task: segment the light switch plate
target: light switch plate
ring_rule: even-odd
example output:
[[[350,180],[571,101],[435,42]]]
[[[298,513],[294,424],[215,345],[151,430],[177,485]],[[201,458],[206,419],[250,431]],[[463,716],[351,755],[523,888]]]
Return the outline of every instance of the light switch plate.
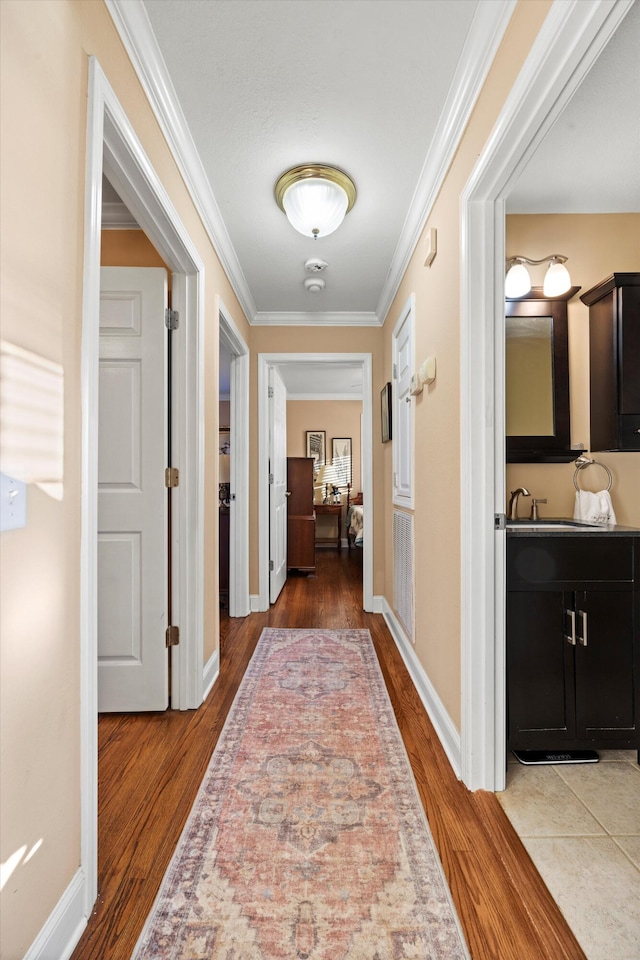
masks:
[[[26,484],[0,472],[0,532],[26,527]]]
[[[437,230],[434,228],[430,228],[427,232],[425,240],[425,245],[424,249],[425,253],[425,258],[424,262],[425,266],[430,266],[435,258],[437,251]]]

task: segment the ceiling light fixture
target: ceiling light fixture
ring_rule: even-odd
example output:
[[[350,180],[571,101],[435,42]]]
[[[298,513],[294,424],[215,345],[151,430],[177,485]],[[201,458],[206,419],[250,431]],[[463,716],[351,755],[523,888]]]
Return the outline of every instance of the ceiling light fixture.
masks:
[[[301,234],[315,239],[329,235],[337,229],[353,206],[357,196],[355,184],[347,174],[337,168],[322,164],[307,164],[294,167],[282,174],[275,186],[275,198],[291,224]]]
[[[509,298],[518,298],[526,295],[531,288],[531,278],[525,264],[534,265],[549,263],[544,280],[543,291],[546,297],[560,296],[571,288],[571,279],[567,269],[564,265],[568,258],[562,255],[554,254],[538,260],[531,259],[523,256],[515,256],[508,258],[506,262],[507,272],[505,280],[505,296]]]

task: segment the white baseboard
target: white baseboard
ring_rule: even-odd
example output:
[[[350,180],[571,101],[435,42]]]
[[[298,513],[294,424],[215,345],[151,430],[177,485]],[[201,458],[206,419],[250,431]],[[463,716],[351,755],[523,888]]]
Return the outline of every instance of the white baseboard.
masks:
[[[219,675],[220,665],[220,661],[219,650],[216,650],[210,658],[204,668],[203,673],[203,702],[205,701],[212,689]]]
[[[260,595],[250,595],[250,612],[252,613],[263,612],[263,608],[261,605]]]
[[[385,610],[388,609],[388,604],[383,596],[375,595],[373,598],[373,607],[372,612],[379,614],[384,614]]]
[[[461,737],[417,656],[399,621],[385,597],[374,597],[376,607],[379,601],[382,608],[379,612],[383,614],[388,626],[413,682],[457,777],[461,779],[462,764],[461,759]]]
[[[85,913],[85,889],[86,881],[83,868],[79,868],[69,885],[33,943],[25,955],[23,960],[69,960],[87,924],[87,917]]]

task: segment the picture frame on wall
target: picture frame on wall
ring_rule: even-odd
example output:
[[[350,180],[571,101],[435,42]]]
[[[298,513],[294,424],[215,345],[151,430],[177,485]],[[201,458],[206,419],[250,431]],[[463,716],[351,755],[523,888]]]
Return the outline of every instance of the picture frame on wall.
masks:
[[[391,396],[391,383],[387,382],[381,391],[381,426],[382,442],[385,443],[392,439],[392,419]]]
[[[219,455],[229,455],[231,451],[230,436],[230,428],[226,427],[221,427],[219,430]]]
[[[314,472],[317,472],[326,462],[326,431],[310,430],[306,432],[306,456],[314,459]]]
[[[337,485],[344,486],[351,483],[352,479],[352,442],[351,438],[333,438],[332,443],[332,465]]]

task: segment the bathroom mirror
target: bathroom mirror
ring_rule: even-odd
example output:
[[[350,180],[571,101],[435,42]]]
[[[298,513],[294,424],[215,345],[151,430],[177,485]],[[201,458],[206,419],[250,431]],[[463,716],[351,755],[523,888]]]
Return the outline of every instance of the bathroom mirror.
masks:
[[[573,287],[564,295],[551,299],[545,297],[542,288],[533,288],[525,297],[505,302],[505,405],[507,462],[569,462],[579,456],[580,451],[571,451],[569,388],[567,303],[581,288]]]

